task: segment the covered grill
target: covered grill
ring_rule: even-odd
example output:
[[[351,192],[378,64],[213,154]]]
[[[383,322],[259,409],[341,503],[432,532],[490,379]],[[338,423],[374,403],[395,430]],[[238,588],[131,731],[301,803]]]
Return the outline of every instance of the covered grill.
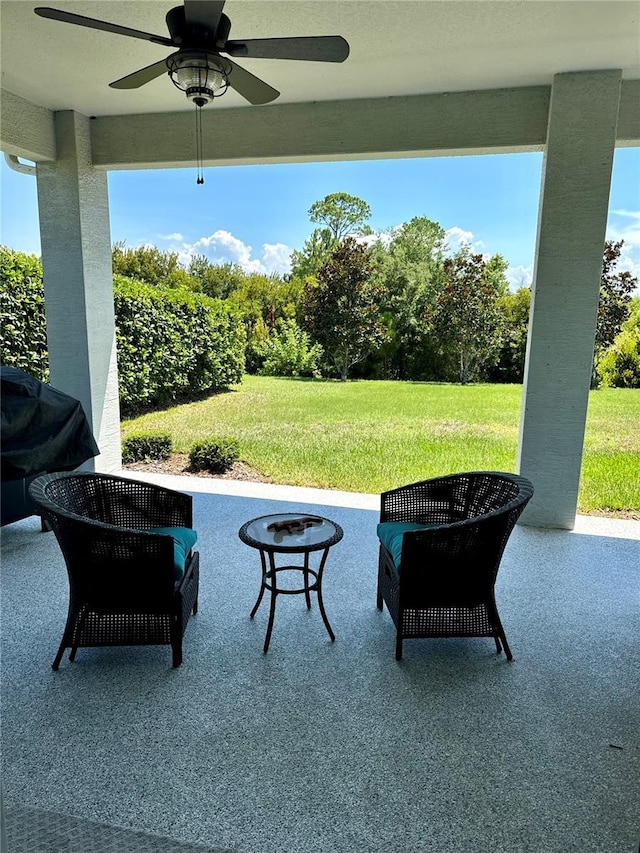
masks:
[[[28,495],[28,487],[33,478],[42,473],[71,470],[100,453],[81,404],[78,400],[42,382],[25,372],[12,367],[3,366],[0,370],[2,403],[1,420],[1,479],[2,483],[1,522],[4,525],[36,513],[36,509]]]

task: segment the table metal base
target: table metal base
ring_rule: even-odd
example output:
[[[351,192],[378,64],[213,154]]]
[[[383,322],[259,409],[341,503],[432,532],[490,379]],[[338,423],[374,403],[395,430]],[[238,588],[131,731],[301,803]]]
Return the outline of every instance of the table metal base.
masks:
[[[335,635],[328,620],[324,606],[322,595],[322,577],[325,564],[330,548],[326,547],[323,551],[319,567],[317,572],[309,567],[309,552],[304,552],[304,564],[300,566],[291,565],[276,567],[273,552],[268,551],[268,563],[265,550],[259,549],[261,559],[262,575],[261,586],[257,600],[249,617],[253,619],[260,605],[266,589],[271,592],[269,617],[263,652],[266,653],[269,647],[275,614],[276,599],[278,595],[295,595],[304,594],[308,610],[311,608],[310,592],[316,592],[320,613],[331,640],[335,641]],[[278,574],[292,571],[301,572],[303,576],[303,587],[294,589],[278,588],[277,583]]]

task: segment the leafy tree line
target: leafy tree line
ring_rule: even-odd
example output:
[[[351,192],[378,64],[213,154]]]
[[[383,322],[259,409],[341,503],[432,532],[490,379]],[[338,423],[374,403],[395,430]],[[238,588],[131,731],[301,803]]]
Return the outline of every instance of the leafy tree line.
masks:
[[[499,255],[488,260],[464,247],[452,257],[445,257],[445,231],[436,223],[418,217],[395,231],[387,245],[375,236],[365,222],[371,215],[367,203],[341,192],[313,204],[309,212],[311,221],[318,224],[301,250],[292,254],[292,273],[283,277],[244,273],[235,265],[216,266],[202,256],[192,260],[188,268],[180,268],[177,254],[148,247],[129,249],[118,243],[113,252],[113,272],[164,286],[180,286],[222,298],[242,315],[247,337],[246,370],[275,375],[321,375],[338,378],[359,377],[462,381],[487,378],[487,369],[498,361],[504,310],[510,296],[504,274],[507,264]],[[504,381],[521,381],[522,364],[513,364],[498,377]]]
[[[464,246],[454,253],[447,251],[445,229],[425,217],[417,217],[393,230],[386,240],[372,232],[367,223],[371,213],[365,201],[338,192],[314,203],[308,212],[311,223],[319,223],[300,252],[293,252],[291,277],[305,282],[303,305],[313,308],[314,291],[328,288],[338,295],[338,282],[345,283],[356,244],[367,247],[369,273],[359,288],[348,287],[353,302],[354,290],[363,296],[359,308],[371,309],[371,293],[378,311],[365,310],[362,317],[352,308],[349,321],[341,323],[340,312],[324,301],[321,311],[302,313],[302,324],[315,340],[334,351],[336,331],[344,326],[343,333],[356,337],[355,325],[361,330],[360,352],[366,355],[350,365],[358,376],[424,380],[521,382],[523,377],[531,295],[529,287],[510,292],[505,275],[508,266],[502,256],[485,257]],[[633,385],[635,373],[627,361],[640,362],[631,296],[638,283],[630,272],[617,269],[623,244],[610,241],[605,244],[594,356],[594,383]],[[624,329],[624,370],[598,368],[600,364],[612,365],[611,351]],[[340,249],[345,278],[336,276],[336,254]]]
[[[285,276],[250,274],[233,265],[217,266],[203,257],[194,258],[187,269],[180,269],[177,255],[152,248],[127,249],[118,245],[114,250],[114,271],[137,275],[152,283],[165,276],[180,276],[183,286],[226,300],[242,315],[247,340],[246,370],[272,375],[317,376],[468,382],[472,381],[521,382],[523,377],[531,295],[529,287],[510,292],[506,278],[507,263],[501,255],[486,257],[464,246],[454,252],[448,251],[444,228],[425,217],[416,217],[385,235],[374,234],[368,223],[372,213],[367,202],[346,193],[334,193],[311,205],[308,218],[315,227],[301,249],[292,252],[290,274]],[[638,280],[618,267],[622,241],[605,245],[594,359],[594,383],[629,384],[635,374],[626,362],[635,360],[635,325],[625,331],[625,371],[618,372],[609,353],[631,312],[632,294]],[[599,369],[600,362],[609,365],[604,372]]]
[[[122,405],[125,411],[169,401],[238,382],[243,370],[273,375],[408,379],[418,381],[468,381],[521,382],[523,375],[531,295],[529,287],[510,292],[505,275],[508,266],[502,256],[484,257],[467,246],[449,252],[443,227],[425,217],[417,217],[385,234],[375,234],[367,223],[372,214],[367,202],[345,193],[334,193],[311,205],[308,218],[315,227],[301,249],[293,252],[291,273],[285,276],[245,273],[237,264],[215,265],[202,255],[183,267],[177,254],[150,247],[129,248],[123,243],[115,244],[112,251]],[[594,357],[593,383],[640,388],[640,299],[632,297],[638,279],[618,268],[623,243],[610,241],[605,244]],[[48,370],[41,269],[39,259],[1,248],[0,310],[2,317],[2,359],[46,379]]]
[[[122,274],[133,273],[151,283],[181,278],[182,286],[227,300],[242,316],[247,338],[246,370],[263,374],[449,381],[521,382],[523,375],[531,296],[529,287],[510,292],[506,278],[507,264],[502,256],[485,257],[466,246],[450,253],[443,227],[425,217],[416,217],[386,235],[374,234],[368,224],[371,212],[367,202],[345,193],[333,193],[309,207],[309,221],[315,226],[301,249],[293,252],[291,273],[283,277],[244,273],[237,265],[216,266],[203,257],[192,260],[187,270],[179,267],[177,255],[152,248],[127,249],[121,245],[114,248],[114,269]],[[636,346],[637,326],[631,298],[638,279],[618,268],[623,242],[605,244],[594,357],[594,383],[633,385],[636,369],[628,366],[639,359]],[[611,355],[615,343],[618,358]]]

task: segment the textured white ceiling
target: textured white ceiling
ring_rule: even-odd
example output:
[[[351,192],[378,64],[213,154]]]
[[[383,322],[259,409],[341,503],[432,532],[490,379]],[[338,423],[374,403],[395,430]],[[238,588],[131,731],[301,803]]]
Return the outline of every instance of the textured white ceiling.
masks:
[[[238,63],[282,92],[278,103],[388,96],[544,84],[549,85],[555,72],[623,68],[623,79],[640,78],[640,2],[636,0],[567,0],[558,3],[553,0],[425,0],[389,2],[382,0],[310,0],[227,0],[225,11],[232,21],[231,38],[340,34],[347,39],[352,51],[343,64],[243,59]],[[70,2],[66,0],[2,0],[0,7],[2,88],[53,110],[72,109],[91,116],[171,111],[193,108],[165,75],[135,91],[110,90],[108,83],[167,56],[172,50],[148,42],[43,19],[33,13],[34,6],[46,5],[166,36],[165,13],[173,3],[154,0]],[[250,105],[230,89],[215,105],[216,109]]]

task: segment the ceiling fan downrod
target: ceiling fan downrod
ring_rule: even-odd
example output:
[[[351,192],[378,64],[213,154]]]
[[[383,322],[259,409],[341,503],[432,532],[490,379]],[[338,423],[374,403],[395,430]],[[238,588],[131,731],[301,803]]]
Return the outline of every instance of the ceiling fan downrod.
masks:
[[[202,129],[202,105],[194,101],[196,113],[196,172],[197,176],[196,185],[204,185],[203,168],[203,152]]]

